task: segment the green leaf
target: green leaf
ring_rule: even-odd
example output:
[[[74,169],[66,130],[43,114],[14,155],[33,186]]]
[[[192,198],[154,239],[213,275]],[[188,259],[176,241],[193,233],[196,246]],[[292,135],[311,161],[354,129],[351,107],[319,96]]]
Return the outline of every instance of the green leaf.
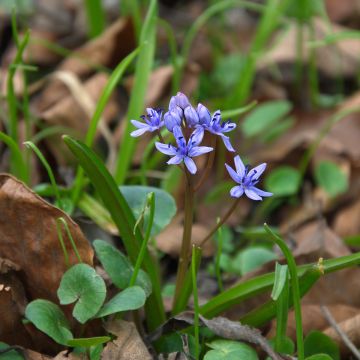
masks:
[[[275,301],[278,299],[283,289],[287,279],[288,279],[288,265],[281,265],[278,263],[276,263],[274,284],[271,295],[271,298]]]
[[[115,296],[101,308],[99,312],[96,316],[98,318],[106,316],[112,314],[125,311],[138,309],[144,306],[146,299],[146,295],[144,291],[141,287],[137,286],[133,286],[126,289],[120,293]]]
[[[111,337],[107,336],[101,336],[97,337],[85,338],[80,338],[72,339],[68,341],[67,345],[73,347],[85,347],[87,348],[93,346],[97,346],[97,345],[105,343],[111,340]]]
[[[334,197],[338,195],[347,191],[348,187],[348,180],[346,176],[336,163],[328,161],[322,161],[316,166],[315,171],[315,178],[319,186],[321,186],[330,196]]]
[[[325,354],[317,354],[306,358],[305,360],[333,360],[329,355]]]
[[[173,217],[176,213],[176,204],[174,198],[167,192],[159,188],[147,186],[130,185],[128,186],[120,186],[120,190],[127,202],[133,212],[135,219],[139,218],[146,202],[147,195],[153,191],[155,195],[155,209],[154,220],[151,235],[155,235],[168,225]],[[147,226],[148,216],[148,212],[147,212],[144,219],[145,227]]]
[[[143,239],[142,234],[138,228],[134,234],[135,219],[132,212],[114,180],[99,157],[89,148],[84,144],[67,136],[63,136],[64,141],[76,157],[80,164],[88,175],[91,181],[104,203],[118,229],[130,260],[134,265],[138,256]],[[143,267],[151,279],[153,290],[147,302],[146,307],[147,321],[150,328],[154,329],[162,323],[165,319],[165,313],[162,301],[161,294],[160,276],[157,262],[153,258],[147,250],[143,263]]]
[[[259,135],[263,132],[269,129],[287,114],[288,114],[292,107],[290,102],[282,100],[277,101],[273,101],[262,104],[256,107],[250,114],[245,117],[244,121],[241,125],[241,128],[244,133],[246,137],[250,137],[254,136]]]
[[[118,288],[123,289],[127,288],[129,284],[134,269],[128,258],[117,249],[111,245],[104,241],[100,240],[95,240],[93,244],[97,256],[104,268],[107,273],[113,282]],[[136,284],[144,290],[147,297],[151,294],[152,290],[152,285],[148,275],[144,271],[140,269],[137,277]]]
[[[18,351],[14,350],[11,350],[3,354],[0,354],[0,360],[23,360],[24,358]],[[4,350],[10,347],[9,345],[0,341],[0,350]]]
[[[340,352],[337,344],[328,336],[319,331],[311,331],[306,337],[304,341],[305,352],[305,356],[308,357],[312,355],[321,354],[325,354],[330,356],[334,360],[340,360]]]
[[[63,345],[67,345],[68,341],[73,338],[68,321],[60,308],[55,304],[47,300],[37,299],[28,304],[25,310],[25,317],[31,322],[40,330],[46,334],[50,337],[56,342]]]
[[[228,360],[258,360],[258,356],[256,352],[253,348],[246,344],[240,342],[229,340],[216,340],[206,345],[213,349],[207,352],[204,357],[204,360],[223,360],[221,359]]]
[[[256,246],[257,247],[251,247],[239,253],[232,261],[232,268],[238,272],[239,274],[243,275],[260,267],[264,264],[277,258],[276,254],[264,247],[260,247]]]
[[[266,177],[265,182],[266,189],[272,193],[277,196],[288,196],[296,194],[299,188],[300,184],[301,178],[300,174],[298,170],[289,166],[281,166],[274,170]]]
[[[77,264],[66,271],[61,280],[59,288],[57,292],[60,303],[65,305],[77,302],[73,310],[73,315],[80,323],[84,323],[95,315],[101,307],[106,297],[106,287],[103,279],[96,272],[92,267],[86,264]]]

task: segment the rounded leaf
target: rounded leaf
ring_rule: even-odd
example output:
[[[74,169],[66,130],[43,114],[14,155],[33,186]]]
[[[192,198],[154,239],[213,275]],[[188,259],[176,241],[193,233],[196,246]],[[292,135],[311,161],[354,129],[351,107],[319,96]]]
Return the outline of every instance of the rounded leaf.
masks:
[[[277,196],[288,196],[296,194],[299,188],[301,178],[300,174],[298,170],[289,166],[283,166],[274,170],[269,174],[265,180],[265,185],[267,190],[271,192]]]
[[[262,104],[256,107],[250,114],[246,116],[244,121],[241,126],[242,130],[247,137],[258,135],[271,127],[287,114],[291,109],[291,103],[283,100],[273,101]]]
[[[328,355],[331,359],[336,360],[340,360],[340,353],[338,345],[328,336],[319,331],[311,331],[306,337],[304,341],[305,356],[307,357],[320,354]]]
[[[107,273],[115,285],[116,286],[121,289],[124,289],[128,287],[134,269],[128,258],[117,249],[113,246],[104,241],[100,240],[95,240],[93,244],[97,256],[104,268]],[[150,295],[152,291],[152,285],[149,276],[141,268],[137,277],[136,284],[142,288],[145,292],[146,296]]]
[[[141,308],[145,303],[146,299],[146,295],[144,291],[141,287],[137,286],[134,286],[127,288],[123,291],[115,296],[108,302],[102,307],[96,316],[97,318],[120,312],[131,310],[135,310]]]
[[[253,348],[246,344],[240,342],[229,340],[216,340],[207,345],[214,350],[207,351],[204,357],[204,360],[258,360],[258,356],[256,352]]]
[[[127,186],[120,186],[120,190],[133,212],[135,218],[138,218],[143,210],[148,194],[154,191],[155,199],[155,209],[154,220],[152,230],[152,235],[158,234],[162,229],[168,225],[173,217],[176,213],[176,203],[172,196],[167,192],[161,189],[155,187],[132,185]],[[146,227],[148,215],[146,212],[144,221]]]
[[[316,166],[315,171],[315,177],[318,184],[320,186],[331,196],[334,197],[344,192],[348,189],[348,180],[346,176],[336,163],[328,161],[322,161]]]
[[[80,323],[84,323],[95,315],[101,307],[106,297],[106,287],[104,281],[96,272],[92,267],[86,264],[77,264],[69,269],[63,276],[57,293],[61,304],[70,304],[76,302],[73,311],[73,315]]]
[[[68,341],[73,338],[68,321],[60,308],[55,304],[47,300],[37,299],[28,304],[25,311],[25,317],[31,322],[40,330],[46,334],[50,337],[56,342],[63,345],[67,345]]]

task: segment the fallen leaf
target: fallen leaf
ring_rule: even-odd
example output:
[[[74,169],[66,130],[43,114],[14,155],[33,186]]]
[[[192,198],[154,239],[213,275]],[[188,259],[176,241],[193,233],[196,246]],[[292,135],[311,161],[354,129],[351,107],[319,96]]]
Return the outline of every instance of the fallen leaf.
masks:
[[[115,320],[105,324],[105,329],[110,333],[116,336],[117,338],[106,345],[102,353],[101,359],[112,360],[151,360],[152,358],[140,336],[134,324],[123,320]]]
[[[351,18],[355,18],[359,16],[360,12],[360,4],[358,0],[345,0],[341,1],[335,0],[326,0],[325,3],[327,14],[332,22],[343,22]]]
[[[22,268],[24,279],[24,285],[28,295],[31,299],[42,298],[57,302],[56,291],[66,267],[63,254],[56,230],[56,219],[60,217],[64,218],[68,225],[83,261],[88,264],[92,264],[93,250],[78,226],[73,222],[69,216],[57,208],[51,205],[38,196],[17,179],[9,175],[1,174],[0,179],[0,211],[2,215],[0,219],[0,231],[2,238],[0,245],[0,256],[17,263]],[[77,259],[64,229],[62,228],[63,235],[67,251],[68,251],[70,264],[77,264]]]
[[[344,208],[337,212],[334,221],[333,229],[340,237],[344,238],[350,236],[358,235],[360,232],[360,221],[359,223],[360,215],[360,201],[356,201],[356,202]]]

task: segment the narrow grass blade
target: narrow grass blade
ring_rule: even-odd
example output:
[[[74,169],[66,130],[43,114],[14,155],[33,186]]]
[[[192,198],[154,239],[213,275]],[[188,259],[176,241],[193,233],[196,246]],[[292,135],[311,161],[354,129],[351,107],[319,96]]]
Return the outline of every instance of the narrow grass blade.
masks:
[[[54,174],[49,164],[43,155],[40,150],[35,144],[30,141],[28,141],[24,143],[24,145],[34,151],[34,152],[37,156],[45,168],[49,177],[52,186],[54,191],[57,205],[60,209],[64,209],[61,196],[55,178]]]
[[[103,112],[115,88],[121,79],[123,75],[129,66],[133,61],[139,52],[139,48],[137,48],[121,61],[114,70],[111,75],[97,103],[97,105],[91,120],[89,126],[85,139],[85,143],[88,147],[92,147],[95,137],[97,128]],[[79,198],[83,185],[83,172],[81,168],[79,168],[76,175],[72,197],[74,204],[76,204]]]
[[[269,274],[262,275],[240,283],[233,287],[216,296],[199,308],[202,315],[209,318],[217,315],[224,311],[229,309],[233,306],[267,291],[270,291],[274,283],[274,273],[267,273]],[[323,268],[324,274],[330,273],[354,266],[359,265],[360,263],[360,253],[357,253],[333,259],[325,260],[323,262]],[[314,266],[314,264],[308,264],[306,265],[298,266],[297,271],[298,277],[302,276],[306,271]]]
[[[9,136],[2,132],[0,132],[0,141],[4,142],[9,148],[13,156],[14,168],[13,174],[18,178],[24,182],[28,184],[29,180],[29,178],[27,168],[25,163],[23,159],[21,151],[17,143]]]
[[[193,247],[192,256],[191,266],[192,280],[193,293],[194,305],[194,327],[195,349],[195,359],[198,360],[199,358],[200,352],[199,329],[199,301],[198,297],[197,278],[198,265],[199,265],[197,261],[197,255],[195,247]]]
[[[106,24],[105,12],[103,8],[101,0],[84,0],[85,9],[87,21],[88,31],[89,37],[92,38],[96,37],[104,31]]]
[[[145,103],[145,96],[152,67],[153,67],[156,39],[157,9],[157,0],[151,0],[148,12],[144,23],[142,29],[139,43],[141,47],[135,70],[135,78],[126,119],[126,125],[123,136],[116,166],[115,175],[115,179],[118,184],[123,184],[127,174],[135,148],[135,139],[130,136],[132,124],[130,122],[131,119],[138,119],[142,113]]]
[[[114,180],[99,157],[89,148],[84,144],[73,139],[68,136],[63,136],[64,141],[75,156],[80,164],[87,174],[91,181],[110,213],[112,218],[119,230],[125,247],[131,261],[135,265],[140,249],[140,247],[143,242],[143,238],[139,229],[133,232],[135,224],[135,219],[131,210]],[[152,282],[153,290],[146,305],[147,319],[149,328],[153,329],[162,323],[166,319],[161,296],[161,287],[159,278],[158,267],[151,255],[146,248],[143,264],[143,268],[148,274]]]

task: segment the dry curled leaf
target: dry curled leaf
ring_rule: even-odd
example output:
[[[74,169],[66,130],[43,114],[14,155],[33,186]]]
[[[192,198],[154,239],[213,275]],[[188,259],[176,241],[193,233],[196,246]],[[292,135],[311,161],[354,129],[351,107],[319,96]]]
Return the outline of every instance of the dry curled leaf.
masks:
[[[82,259],[84,263],[92,264],[93,250],[78,226],[67,214],[43,200],[22,183],[10,175],[2,174],[0,178],[0,227],[1,238],[0,247],[0,256],[10,260],[19,265],[23,271],[24,285],[31,299],[42,298],[57,302],[56,292],[63,274],[67,269],[56,229],[56,221],[59,217],[63,217],[68,225]],[[76,264],[77,260],[65,230],[62,228],[63,235],[69,258],[70,264]]]
[[[108,343],[103,350],[101,358],[108,360],[151,360],[152,358],[140,336],[134,324],[123,320],[114,320],[104,325],[106,330],[117,337],[116,339]]]

